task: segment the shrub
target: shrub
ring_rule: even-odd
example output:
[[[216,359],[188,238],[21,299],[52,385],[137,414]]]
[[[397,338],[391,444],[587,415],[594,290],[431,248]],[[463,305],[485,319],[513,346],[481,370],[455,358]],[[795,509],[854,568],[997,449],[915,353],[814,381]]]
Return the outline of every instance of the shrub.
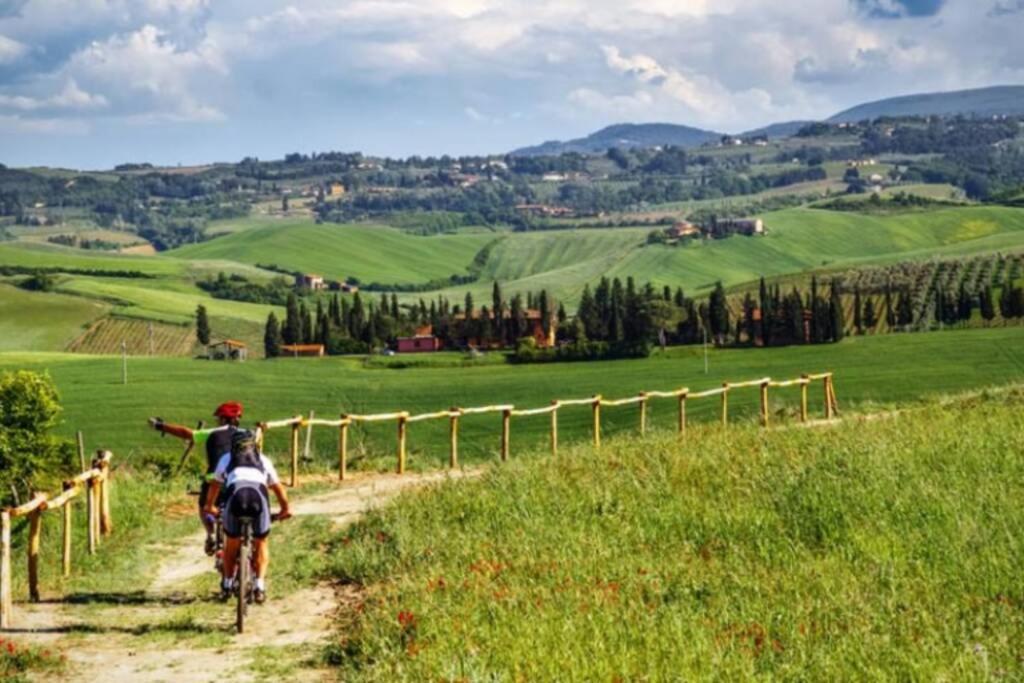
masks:
[[[15,502],[14,491],[29,497],[37,489],[52,488],[62,476],[70,473],[73,465],[73,450],[69,442],[47,434],[56,424],[61,408],[55,385],[48,375],[25,371],[17,371],[0,374],[0,493],[0,501]]]

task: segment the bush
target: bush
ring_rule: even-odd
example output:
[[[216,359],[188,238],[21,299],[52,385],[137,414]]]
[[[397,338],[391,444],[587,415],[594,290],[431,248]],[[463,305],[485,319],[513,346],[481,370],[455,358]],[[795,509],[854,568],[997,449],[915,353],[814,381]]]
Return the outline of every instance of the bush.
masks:
[[[70,442],[49,435],[48,431],[54,427],[61,412],[59,397],[52,379],[48,375],[25,371],[17,371],[0,374],[0,502],[15,502],[13,492],[28,497],[36,490],[54,488],[61,478],[73,471],[73,449]]]

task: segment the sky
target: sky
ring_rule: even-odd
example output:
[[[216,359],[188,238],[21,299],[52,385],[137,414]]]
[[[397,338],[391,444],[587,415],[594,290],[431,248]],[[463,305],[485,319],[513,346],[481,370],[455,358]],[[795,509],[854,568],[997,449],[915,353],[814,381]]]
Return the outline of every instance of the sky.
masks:
[[[392,156],[497,153],[548,140],[578,137],[615,122],[670,122],[735,133],[777,121],[824,118],[860,102],[909,93],[1024,83],[1024,0],[0,0],[0,163],[10,166],[44,165],[91,169],[132,161],[183,165],[333,150]]]

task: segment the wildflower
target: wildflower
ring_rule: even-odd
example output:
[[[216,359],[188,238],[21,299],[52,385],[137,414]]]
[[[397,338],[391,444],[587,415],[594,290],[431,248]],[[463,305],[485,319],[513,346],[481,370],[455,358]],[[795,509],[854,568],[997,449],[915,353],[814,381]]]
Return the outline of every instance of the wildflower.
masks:
[[[398,621],[403,630],[409,630],[415,626],[415,616],[412,612],[406,611],[400,611],[398,614]]]

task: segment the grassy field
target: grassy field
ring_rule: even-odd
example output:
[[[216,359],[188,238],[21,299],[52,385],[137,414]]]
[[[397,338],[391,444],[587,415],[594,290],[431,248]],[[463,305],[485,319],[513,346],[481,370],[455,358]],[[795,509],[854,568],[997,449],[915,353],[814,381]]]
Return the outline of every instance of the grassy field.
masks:
[[[487,234],[446,235],[421,237],[383,226],[313,224],[308,221],[283,221],[278,223],[231,234],[211,241],[174,250],[171,255],[189,259],[228,259],[251,264],[261,263],[321,274],[336,279],[355,277],[364,282],[401,283],[420,283],[457,274],[464,274],[477,252],[495,237]]]
[[[836,345],[750,350],[711,350],[709,375],[704,375],[700,347],[683,347],[642,360],[522,366],[484,364],[478,367],[417,367],[401,369],[365,367],[360,360],[347,358],[285,359],[234,364],[166,358],[136,358],[129,361],[129,385],[121,386],[120,358],[28,353],[0,353],[0,369],[24,368],[49,371],[59,386],[65,407],[64,435],[83,429],[91,445],[111,447],[122,461],[135,462],[177,458],[180,444],[157,438],[144,424],[152,414],[189,425],[206,418],[217,403],[234,398],[247,405],[247,420],[271,420],[315,410],[318,416],[392,411],[431,412],[455,405],[469,407],[508,401],[522,408],[546,406],[550,400],[587,397],[598,393],[611,398],[635,395],[638,391],[690,387],[693,391],[766,375],[789,379],[803,372],[834,371],[840,405],[882,406],[912,401],[931,395],[1024,380],[1024,327],[997,329],[860,337]],[[393,467],[394,424],[353,427],[351,441],[355,468]],[[438,420],[410,426],[410,468],[442,467],[447,458],[447,422]],[[499,446],[499,416],[491,415],[463,418],[461,454],[466,463],[493,458]],[[547,431],[546,417],[514,419],[512,435],[513,456],[544,442]],[[563,409],[559,426],[565,442],[590,438],[589,408]],[[756,413],[756,390],[737,391],[730,401],[730,417],[739,421],[752,421]],[[604,410],[603,421],[608,433],[636,427],[636,407]],[[333,466],[337,434],[324,428],[314,435],[314,449],[321,466]],[[773,391],[772,406],[778,421],[793,416],[798,405],[798,391]],[[694,421],[714,420],[719,407],[716,399],[693,400],[687,412]],[[654,401],[649,412],[652,425],[671,426],[676,412],[672,401]],[[282,454],[287,435],[277,431],[268,443],[271,453]],[[811,395],[814,410],[821,410],[821,391],[817,388]]]
[[[1018,391],[960,405],[939,405],[897,418],[816,430],[703,429],[688,435],[684,448],[673,435],[605,442],[600,452],[579,446],[555,460],[537,459],[495,469],[478,481],[454,483],[402,498],[332,543],[333,576],[359,592],[361,607],[341,620],[341,643],[331,650],[345,680],[965,680],[1018,679],[1024,676],[1020,576],[1024,545],[1017,531],[1024,523],[1024,393]]]
[[[0,282],[0,351],[35,349],[62,349],[80,334],[90,322],[102,316],[109,310],[109,306],[100,302],[54,293],[29,292],[8,283]]]
[[[1000,207],[959,207],[948,209],[877,216],[803,208],[775,212],[764,215],[768,235],[756,238],[736,237],[723,240],[693,242],[684,246],[645,245],[646,229],[630,229],[556,232],[537,234],[513,234],[495,249],[485,270],[485,276],[478,284],[444,290],[449,297],[458,301],[468,289],[479,300],[489,297],[491,278],[498,276],[505,292],[547,289],[572,308],[586,283],[592,285],[602,276],[635,277],[641,282],[649,280],[658,285],[682,286],[689,294],[703,293],[721,279],[727,286],[747,283],[761,276],[770,277],[816,269],[891,262],[937,256],[954,256],[1024,248],[1024,211]]]

